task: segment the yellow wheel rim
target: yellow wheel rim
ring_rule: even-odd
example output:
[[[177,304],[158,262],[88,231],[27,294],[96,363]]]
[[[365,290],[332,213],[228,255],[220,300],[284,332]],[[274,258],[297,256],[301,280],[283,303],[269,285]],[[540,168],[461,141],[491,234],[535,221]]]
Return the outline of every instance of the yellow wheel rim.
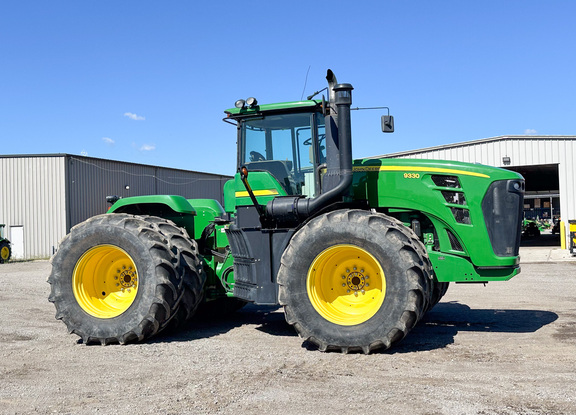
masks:
[[[75,266],[72,277],[73,291],[76,299],[81,308],[90,315],[103,319],[117,317],[126,311],[133,304],[138,288],[138,274],[134,261],[125,251],[118,247],[111,245],[100,245],[90,249],[82,255]]]
[[[307,290],[310,301],[317,312],[325,319],[336,324],[346,326],[358,325],[372,318],[380,308],[384,300],[386,289],[386,282],[384,272],[378,261],[368,251],[353,245],[341,244],[326,249],[317,256],[310,267],[307,277]]]
[[[0,256],[3,260],[7,260],[9,256],[10,252],[9,248],[5,246],[0,250]]]

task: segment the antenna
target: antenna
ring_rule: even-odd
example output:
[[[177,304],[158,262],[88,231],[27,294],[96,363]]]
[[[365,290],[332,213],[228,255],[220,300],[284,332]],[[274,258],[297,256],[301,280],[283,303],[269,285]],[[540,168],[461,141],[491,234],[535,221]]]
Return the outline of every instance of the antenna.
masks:
[[[301,100],[303,100],[304,95],[307,84],[307,81],[309,73],[311,66],[310,64],[309,66],[306,74],[304,86],[301,97]]]

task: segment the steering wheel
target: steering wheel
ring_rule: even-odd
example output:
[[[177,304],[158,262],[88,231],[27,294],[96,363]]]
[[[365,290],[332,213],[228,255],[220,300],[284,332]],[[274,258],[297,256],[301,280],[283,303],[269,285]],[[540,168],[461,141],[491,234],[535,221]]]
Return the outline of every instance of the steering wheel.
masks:
[[[256,151],[250,151],[250,161],[253,162],[260,161],[264,161],[266,160],[264,156],[260,153]]]
[[[303,140],[303,145],[310,146],[308,145],[312,145],[312,141],[311,143],[312,138],[309,138],[304,141]],[[322,142],[325,138],[325,134],[319,134],[319,143],[323,143]]]

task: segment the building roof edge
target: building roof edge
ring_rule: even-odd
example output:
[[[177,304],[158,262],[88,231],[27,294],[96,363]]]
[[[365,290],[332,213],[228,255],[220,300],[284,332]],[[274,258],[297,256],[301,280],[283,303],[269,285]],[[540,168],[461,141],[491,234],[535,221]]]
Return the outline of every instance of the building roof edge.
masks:
[[[576,136],[572,135],[504,135],[475,140],[454,143],[411,150],[385,154],[378,156],[365,157],[369,159],[378,158],[389,158],[430,152],[459,147],[473,146],[474,145],[497,141],[518,140],[540,140],[544,141],[549,140],[572,140],[576,141]]]

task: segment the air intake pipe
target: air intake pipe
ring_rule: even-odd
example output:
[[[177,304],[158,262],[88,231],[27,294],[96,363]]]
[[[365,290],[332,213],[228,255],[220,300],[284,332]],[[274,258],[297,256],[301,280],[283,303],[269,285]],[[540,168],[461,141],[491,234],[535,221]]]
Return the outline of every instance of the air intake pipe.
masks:
[[[352,103],[351,94],[353,88],[351,84],[338,84],[332,71],[328,69],[327,78],[329,89],[329,99],[330,111],[326,116],[327,172],[325,176],[322,192],[318,197],[312,198],[286,197],[277,198],[269,202],[266,207],[266,217],[278,226],[291,226],[301,222],[328,205],[340,201],[349,189],[352,183],[352,154],[350,108]]]

